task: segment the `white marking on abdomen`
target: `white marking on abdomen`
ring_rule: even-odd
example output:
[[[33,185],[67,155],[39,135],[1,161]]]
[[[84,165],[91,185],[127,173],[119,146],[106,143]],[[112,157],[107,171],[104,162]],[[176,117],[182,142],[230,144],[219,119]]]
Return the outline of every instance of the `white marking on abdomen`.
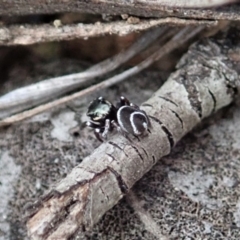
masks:
[[[131,125],[133,129],[133,132],[137,135],[143,134],[141,133],[143,132],[139,132],[135,124],[134,123],[134,115],[139,115],[137,114],[144,116],[144,118],[146,118],[145,114],[135,111],[137,112],[135,112],[130,115],[130,119]],[[142,122],[144,123],[142,124],[145,129],[148,129],[146,128],[147,124],[146,122]]]

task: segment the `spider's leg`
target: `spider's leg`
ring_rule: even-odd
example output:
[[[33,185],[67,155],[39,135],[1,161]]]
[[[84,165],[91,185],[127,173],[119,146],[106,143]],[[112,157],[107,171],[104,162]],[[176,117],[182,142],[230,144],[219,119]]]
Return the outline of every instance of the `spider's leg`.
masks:
[[[88,121],[83,124],[85,125],[84,128],[86,126],[92,128],[99,128],[100,126],[100,125],[91,121]]]
[[[87,121],[86,123],[85,121],[85,126],[89,127],[94,129],[94,133],[97,139],[102,142],[104,141],[102,136],[101,125],[93,122],[91,121]]]
[[[94,133],[96,137],[100,142],[104,142],[104,140],[101,133],[101,129],[99,128],[95,128]]]
[[[110,119],[106,119],[105,121],[104,130],[102,133],[102,137],[106,139],[107,135],[111,128],[111,126]]]
[[[120,99],[120,105],[123,106],[130,106],[136,109],[139,109],[139,106],[130,102],[128,99],[123,96],[121,96]]]
[[[123,131],[119,125],[115,120],[112,120],[111,123],[113,127],[117,129],[118,132],[122,133]]]
[[[123,96],[121,96],[120,99],[120,106],[127,106],[125,105],[130,106],[130,101],[126,98]]]
[[[141,109],[139,107],[139,106],[133,103],[129,103],[131,104],[129,105],[137,110]]]

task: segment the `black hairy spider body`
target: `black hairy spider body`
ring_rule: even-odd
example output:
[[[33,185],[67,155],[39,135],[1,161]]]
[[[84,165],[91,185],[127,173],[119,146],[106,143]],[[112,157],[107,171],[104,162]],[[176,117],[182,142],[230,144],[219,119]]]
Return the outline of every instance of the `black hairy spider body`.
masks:
[[[113,104],[102,97],[97,98],[90,103],[87,113],[87,116],[91,119],[85,124],[89,127],[94,129],[94,133],[98,140],[103,141],[107,138],[107,134],[115,128],[120,132],[125,135],[126,134],[131,134],[137,137],[138,136],[143,135],[147,131],[151,132],[149,129],[151,126],[149,118],[146,113],[142,110],[136,105],[129,102],[129,100],[122,96],[119,102],[114,106]]]

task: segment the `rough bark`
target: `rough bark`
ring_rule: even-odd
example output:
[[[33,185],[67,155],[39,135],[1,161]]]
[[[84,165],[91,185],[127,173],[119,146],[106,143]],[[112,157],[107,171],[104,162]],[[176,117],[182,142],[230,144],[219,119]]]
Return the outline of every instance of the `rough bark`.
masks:
[[[37,1],[22,1],[12,0],[8,1],[0,0],[0,6],[1,4],[0,13],[2,15],[18,15],[51,13],[72,12],[84,12],[115,15],[128,14],[146,17],[174,17],[200,19],[224,19],[235,20],[240,19],[240,8],[239,4],[235,4],[217,9],[199,9],[195,8],[191,9],[185,9],[189,7],[205,7],[212,6],[211,1],[198,2],[192,1],[175,1],[177,2],[167,1],[163,4],[162,1],[144,1],[140,0],[134,1],[127,1],[123,0],[119,1],[102,0],[97,2],[93,0],[86,1],[70,0],[72,1],[56,0],[49,1],[45,0]],[[222,4],[224,2],[219,2],[216,5]],[[226,4],[232,1],[224,1]]]
[[[70,174],[60,182],[33,207],[33,211],[27,222],[29,235],[34,239],[66,239],[73,235],[80,228],[89,229],[101,218],[104,213],[115,205],[144,174],[150,170],[157,160],[169,153],[174,145],[189,131],[206,117],[232,102],[239,92],[239,58],[236,53],[240,49],[239,32],[235,32],[230,31],[228,36],[222,40],[214,40],[208,39],[194,44],[178,64],[178,70],[171,75],[168,80],[142,107],[151,118],[152,128],[151,133],[137,141],[136,138],[131,142],[119,135],[111,138],[95,150],[93,154],[83,160],[81,164],[74,168]]]

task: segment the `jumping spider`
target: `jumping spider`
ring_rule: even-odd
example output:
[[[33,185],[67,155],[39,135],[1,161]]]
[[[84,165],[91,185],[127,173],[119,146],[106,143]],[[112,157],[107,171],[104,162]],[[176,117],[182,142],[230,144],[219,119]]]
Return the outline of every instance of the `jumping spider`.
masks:
[[[149,118],[146,113],[142,110],[136,105],[132,103],[130,103],[128,99],[122,96],[119,102],[115,106],[110,102],[106,100],[102,97],[97,98],[90,103],[87,114],[91,121],[87,121],[86,124],[89,127],[95,129],[94,132],[97,139],[102,142],[107,138],[107,134],[115,128],[124,135],[126,136],[127,133],[131,134],[137,137],[143,134],[147,131],[151,132],[149,129],[151,126]]]

